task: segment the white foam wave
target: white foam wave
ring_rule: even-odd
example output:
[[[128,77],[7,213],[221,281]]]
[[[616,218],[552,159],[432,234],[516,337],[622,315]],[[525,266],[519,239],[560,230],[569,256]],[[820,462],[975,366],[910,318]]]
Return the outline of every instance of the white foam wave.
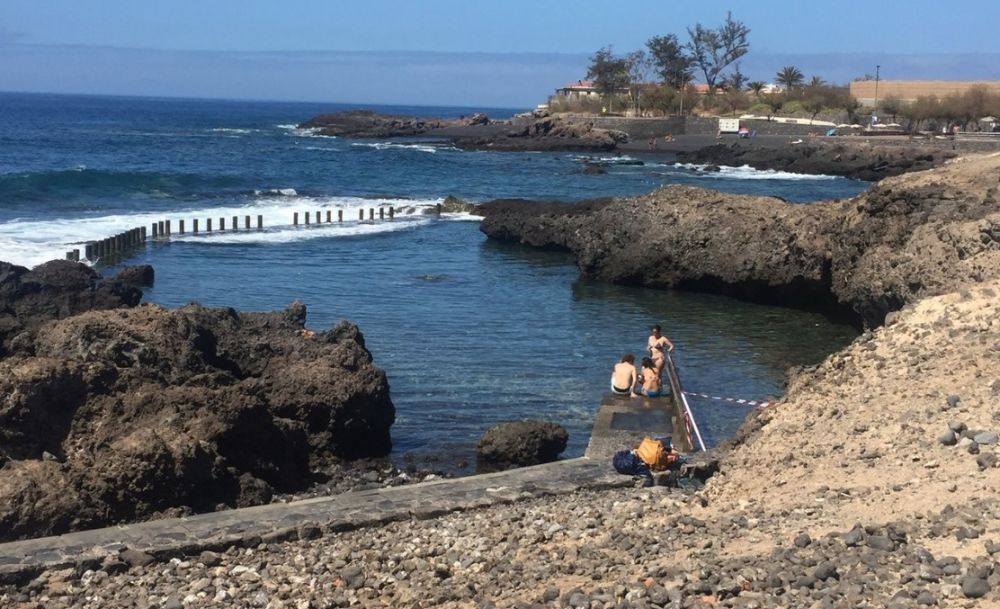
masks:
[[[312,137],[317,138],[338,139],[334,136],[322,135],[318,133],[319,128],[299,128],[298,125],[292,124],[278,124],[276,127],[286,132],[287,135],[298,137]]]
[[[288,196],[296,196],[298,195],[297,191],[293,188],[281,188],[277,189],[270,189],[262,191],[260,190],[255,190],[253,194],[258,195],[266,194]]]
[[[164,212],[150,212],[71,218],[21,219],[0,223],[0,259],[20,265],[32,267],[50,260],[64,258],[67,251],[80,248],[82,256],[85,243],[106,238],[133,228],[145,226],[149,235],[151,223],[170,220],[172,229],[171,241],[199,239],[204,244],[225,243],[280,242],[298,239],[371,234],[416,228],[434,220],[429,214],[442,199],[410,199],[392,198],[370,199],[355,197],[311,197],[280,193],[280,189],[274,192],[264,192],[246,204],[196,208]],[[378,208],[391,207],[399,210],[394,222],[378,220]],[[245,231],[245,217],[250,216],[252,227],[256,227],[258,214],[263,218],[264,231]],[[191,234],[194,219],[198,219],[200,232],[197,236]],[[294,212],[299,212],[300,228],[292,227]],[[187,235],[179,235],[179,222],[185,220]],[[232,217],[238,217],[239,230],[232,231]],[[337,210],[343,210],[344,224],[337,223]],[[212,220],[214,230],[210,233],[205,232],[208,218]],[[224,219],[228,231],[219,231],[220,219]],[[305,212],[310,212],[311,225],[305,226]],[[359,214],[363,209],[366,222],[359,222]],[[321,213],[323,223],[316,225],[317,213]],[[376,221],[367,222],[373,208]],[[327,210],[333,223],[325,223]]]
[[[454,151],[459,150],[451,146],[445,145],[419,144],[415,143],[408,144],[396,142],[355,142],[351,146],[373,148],[377,150],[390,150],[394,149],[413,150],[429,153],[435,153],[441,150]]]
[[[237,128],[214,128],[210,130],[215,133],[235,134],[240,135],[249,134],[257,131],[253,129]]]
[[[719,171],[703,171],[708,165],[674,163],[674,167],[696,172],[699,175],[707,178],[726,179],[786,180],[835,180],[837,176],[822,174],[805,174],[773,170],[759,170],[747,165],[737,167],[719,166]]]

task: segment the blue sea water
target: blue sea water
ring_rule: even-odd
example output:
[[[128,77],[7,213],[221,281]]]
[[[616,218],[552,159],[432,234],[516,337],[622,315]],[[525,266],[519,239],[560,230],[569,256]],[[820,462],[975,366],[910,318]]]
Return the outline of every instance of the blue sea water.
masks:
[[[85,242],[159,220],[184,220],[263,215],[267,231],[183,235],[142,248],[129,262],[153,264],[158,278],[145,299],[172,307],[192,301],[247,310],[280,309],[296,298],[308,304],[310,326],[319,330],[345,317],[359,324],[377,364],[387,370],[397,411],[393,456],[420,460],[468,458],[477,437],[494,422],[530,417],[558,421],[570,430],[569,456],[581,454],[612,365],[624,351],[642,352],[650,323],[660,323],[677,346],[676,359],[688,390],[755,399],[780,393],[784,372],[791,365],[814,363],[853,338],[854,329],[816,314],[751,304],[717,296],[622,287],[581,279],[569,256],[486,240],[472,218],[458,214],[440,218],[422,213],[450,194],[473,202],[505,197],[567,200],[643,193],[665,184],[682,183],[741,193],[766,194],[801,203],[856,195],[865,185],[848,179],[735,169],[706,174],[661,157],[633,155],[642,165],[622,164],[613,156],[608,175],[584,176],[581,161],[601,154],[462,152],[440,141],[328,139],[294,127],[315,114],[351,108],[339,105],[0,94],[0,259],[30,266],[61,255]],[[691,403],[710,444],[732,434],[746,409],[694,398]],[[292,213],[345,210],[343,225],[291,227]],[[358,223],[357,211],[391,204],[401,212],[394,222]],[[456,116],[483,109],[382,107],[379,111],[430,116]],[[490,117],[507,118],[516,110],[486,109]]]

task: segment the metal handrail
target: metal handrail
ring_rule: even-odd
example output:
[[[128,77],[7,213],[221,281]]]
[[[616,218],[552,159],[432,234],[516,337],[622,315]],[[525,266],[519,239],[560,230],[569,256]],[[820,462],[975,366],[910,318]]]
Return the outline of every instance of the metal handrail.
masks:
[[[706,450],[701,434],[689,405],[682,387],[680,381],[675,365],[669,352],[667,352],[666,356],[668,375],[671,384],[671,388],[675,393],[675,399],[679,399],[683,407],[686,420],[694,431],[695,436],[702,451]]]

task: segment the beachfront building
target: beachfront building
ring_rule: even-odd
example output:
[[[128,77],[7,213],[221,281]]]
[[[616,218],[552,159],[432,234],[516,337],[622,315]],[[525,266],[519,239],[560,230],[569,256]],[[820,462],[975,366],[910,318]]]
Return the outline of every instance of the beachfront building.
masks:
[[[898,80],[863,80],[850,83],[850,93],[863,106],[871,107],[875,105],[877,86],[877,97],[881,100],[891,97],[898,98],[906,103],[914,102],[917,98],[930,96],[945,97],[952,95],[961,95],[974,87],[983,87],[992,94],[1000,94],[1000,81],[953,81],[919,80],[910,81]]]
[[[570,101],[575,101],[588,98],[599,98],[600,92],[596,87],[594,81],[587,81],[579,80],[574,83],[568,84],[556,89],[555,98]]]

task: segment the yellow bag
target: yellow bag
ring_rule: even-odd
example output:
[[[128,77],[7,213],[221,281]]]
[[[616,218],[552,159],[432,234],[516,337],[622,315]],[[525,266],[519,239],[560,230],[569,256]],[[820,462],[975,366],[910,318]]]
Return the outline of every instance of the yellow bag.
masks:
[[[671,451],[666,449],[661,441],[650,438],[644,438],[636,450],[637,456],[649,467],[651,471],[661,471],[667,469],[676,459],[676,455]]]

